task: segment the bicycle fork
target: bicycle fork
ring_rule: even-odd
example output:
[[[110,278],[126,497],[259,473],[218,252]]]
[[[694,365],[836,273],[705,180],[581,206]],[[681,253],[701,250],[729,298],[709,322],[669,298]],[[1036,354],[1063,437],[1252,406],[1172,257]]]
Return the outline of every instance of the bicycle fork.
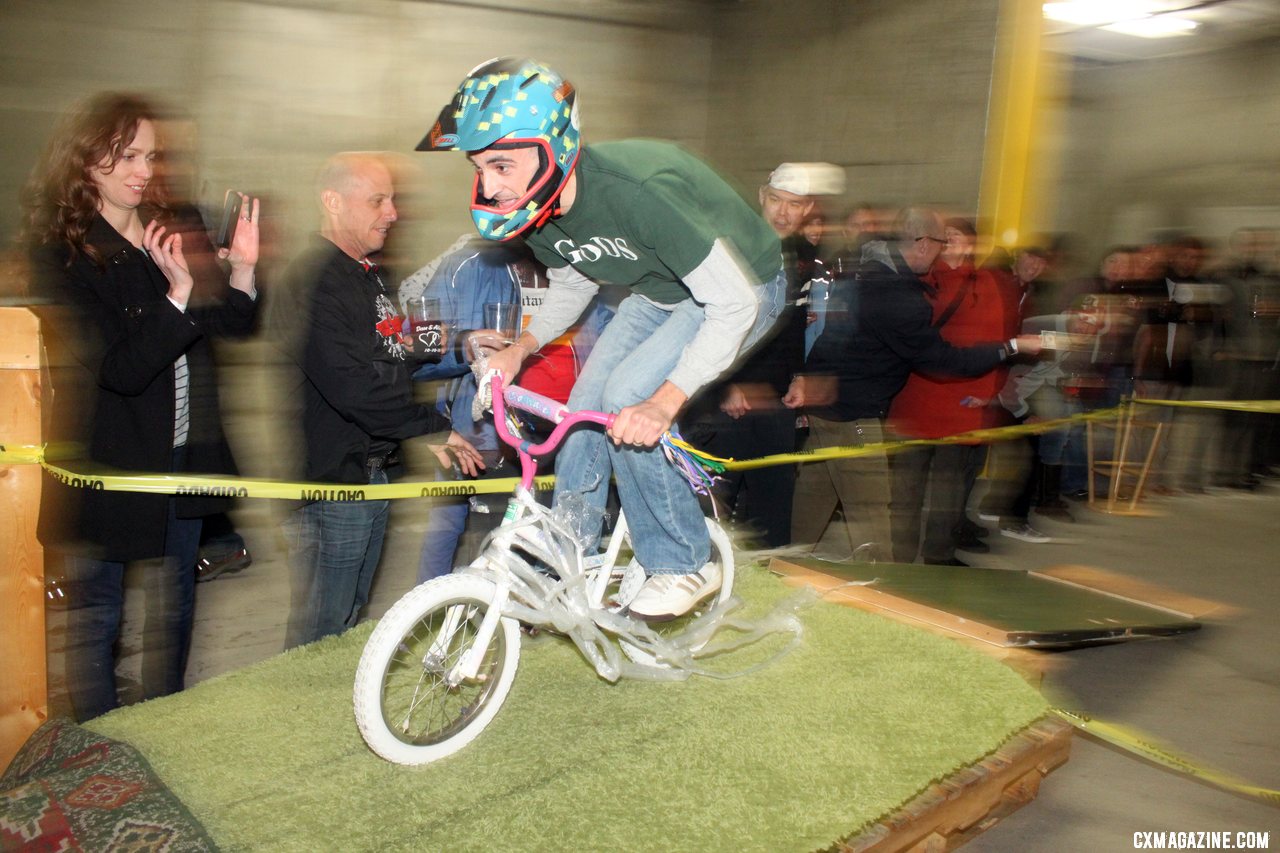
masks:
[[[479,671],[503,614],[503,605],[509,596],[510,584],[508,577],[502,576],[495,584],[494,596],[475,634],[470,647],[457,663],[444,674],[443,679],[450,689],[468,681],[479,680]],[[458,604],[448,608],[441,629],[424,657],[424,668],[439,669],[449,655],[449,651],[459,631],[469,620],[472,610],[472,605]]]

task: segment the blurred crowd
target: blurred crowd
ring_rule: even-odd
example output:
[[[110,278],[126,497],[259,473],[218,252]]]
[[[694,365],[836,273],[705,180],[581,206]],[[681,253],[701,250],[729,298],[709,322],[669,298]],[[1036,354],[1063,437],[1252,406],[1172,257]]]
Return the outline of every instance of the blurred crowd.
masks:
[[[536,317],[549,277],[520,241],[492,243],[465,236],[441,253],[398,247],[415,271],[387,269],[382,260],[397,220],[395,160],[373,154],[338,154],[321,167],[315,190],[321,228],[310,246],[285,267],[268,230],[270,200],[229,194],[227,211],[199,209],[192,201],[190,124],[132,96],[103,95],[66,120],[24,194],[33,305],[44,319],[55,390],[51,441],[81,449],[50,459],[76,471],[238,472],[221,425],[216,341],[258,335],[284,372],[279,424],[296,432],[276,453],[303,482],[380,483],[405,471],[400,441],[429,435],[430,468],[412,474],[441,481],[512,475],[490,425],[471,413],[475,384],[468,363],[482,347],[505,347]],[[1086,275],[1066,238],[1002,249],[963,212],[845,201],[843,169],[825,163],[783,163],[757,191],[761,215],[782,243],[787,303],[771,337],[685,406],[679,424],[687,440],[717,455],[745,459],[800,450],[944,437],[974,430],[1063,418],[1128,400],[1273,400],[1280,397],[1280,240],[1273,229],[1242,229],[1220,246],[1186,233],[1108,250]],[[1054,524],[1080,517],[1076,502],[1114,487],[1109,478],[1092,477],[1084,426],[1079,423],[1001,441],[919,445],[903,451],[729,473],[713,492],[723,514],[757,546],[815,548],[834,557],[962,566],[1006,536],[1028,542],[1051,542]],[[48,477],[41,522],[55,598],[69,603],[68,680],[76,715],[85,720],[118,704],[113,645],[119,636],[125,564],[149,560],[144,693],[149,698],[182,689],[198,580],[245,569],[252,557],[227,517],[225,495],[153,495],[77,489]],[[284,525],[295,581],[288,645],[306,643],[351,627],[367,601],[389,514],[388,501],[324,500],[291,505]],[[1148,489],[1171,494],[1217,488],[1255,488],[1279,463],[1273,415],[1150,406],[1143,417],[1162,426]],[[434,500],[418,576],[428,580],[471,558],[464,533],[494,526],[502,512],[500,496]],[[617,296],[604,287],[581,322],[541,351],[520,382],[565,402],[588,352],[615,312]],[[379,337],[348,340],[344,321],[366,312]],[[1115,453],[1101,438],[1095,457]]]
[[[1188,233],[1165,233],[1144,244],[1108,247],[1094,267],[1074,253],[1067,235],[1009,248],[995,246],[967,216],[942,216],[938,256],[920,276],[933,328],[954,348],[1023,335],[1038,335],[1044,348],[1037,356],[1017,355],[978,375],[955,376],[954,365],[923,359],[909,328],[892,325],[868,299],[875,280],[867,265],[886,243],[905,246],[902,211],[882,202],[843,206],[839,184],[813,189],[795,174],[828,174],[829,165],[783,163],[760,193],[766,216],[784,242],[805,311],[805,361],[794,371],[806,380],[843,369],[823,357],[823,344],[851,336],[864,354],[872,337],[914,364],[909,376],[880,410],[857,407],[869,398],[865,385],[838,385],[835,406],[803,409],[797,422],[797,448],[862,444],[865,432],[882,422],[885,440],[936,439],[973,430],[1046,421],[1117,406],[1124,400],[1276,400],[1280,389],[1280,235],[1272,228],[1242,228],[1220,246]],[[1036,543],[1053,541],[1043,521],[1069,522],[1079,515],[1069,502],[1104,496],[1114,487],[1131,496],[1136,477],[1117,482],[1106,464],[1120,453],[1117,431],[1097,428],[1091,461],[1083,422],[1014,440],[915,447],[888,455],[886,487],[876,487],[886,468],[864,458],[800,466],[789,528],[775,505],[773,518],[751,511],[749,493],[737,506],[738,515],[754,522],[770,544],[811,545],[822,535],[838,502],[850,550],[901,562],[961,564],[990,549],[988,521],[1004,536]],[[1255,489],[1279,463],[1274,417],[1262,413],[1151,405],[1139,407],[1126,456],[1135,472],[1150,454],[1147,494],[1192,494],[1215,488]],[[861,429],[828,440],[832,417],[846,423],[867,417]],[[975,496],[975,480],[985,471],[986,488]],[[790,203],[791,215],[776,213]],[[788,406],[786,394],[774,406]]]

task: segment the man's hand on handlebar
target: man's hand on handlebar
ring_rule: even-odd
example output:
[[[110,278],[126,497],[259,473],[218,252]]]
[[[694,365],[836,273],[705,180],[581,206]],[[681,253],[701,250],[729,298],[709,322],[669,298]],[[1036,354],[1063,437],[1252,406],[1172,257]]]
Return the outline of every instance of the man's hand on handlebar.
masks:
[[[487,365],[490,370],[498,370],[503,378],[503,388],[508,387],[519,373],[525,360],[539,348],[538,341],[526,332],[521,334],[513,344],[508,345],[492,330],[482,330],[472,335],[483,335],[487,337],[477,340],[481,347],[488,348],[488,343],[503,344],[502,348],[494,350],[489,354]]]
[[[468,361],[473,361],[477,350],[481,351],[491,358],[493,354],[506,348],[511,345],[511,341],[502,337],[497,330],[489,329],[481,329],[467,332],[466,342],[463,348],[465,356]]]
[[[622,408],[607,433],[616,445],[629,445],[648,448],[656,446],[662,436],[671,426],[687,398],[683,391],[670,382],[665,382],[650,398],[635,405]]]

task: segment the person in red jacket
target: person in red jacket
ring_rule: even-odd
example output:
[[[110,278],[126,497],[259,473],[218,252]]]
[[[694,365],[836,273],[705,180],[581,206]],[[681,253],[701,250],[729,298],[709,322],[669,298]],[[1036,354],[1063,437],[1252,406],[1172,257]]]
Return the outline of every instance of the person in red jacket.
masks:
[[[976,443],[917,447],[890,457],[890,519],[894,561],[912,563],[918,555],[925,564],[955,565],[956,532],[962,523],[968,495],[981,463],[983,446]],[[1001,338],[1006,335],[1005,306],[997,279],[991,271],[976,268],[973,260],[976,232],[971,221],[953,217],[945,222],[946,245],[930,273],[933,324],[945,341],[959,347]],[[975,378],[912,373],[902,391],[895,397],[889,413],[889,427],[896,437],[906,439],[934,439],[995,425],[988,402],[998,394],[1006,369],[999,367]]]

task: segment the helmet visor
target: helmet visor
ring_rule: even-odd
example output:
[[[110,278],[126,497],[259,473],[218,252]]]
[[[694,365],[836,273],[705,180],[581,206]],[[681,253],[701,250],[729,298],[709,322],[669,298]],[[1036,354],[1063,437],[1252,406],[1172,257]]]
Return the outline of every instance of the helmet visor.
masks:
[[[456,150],[458,142],[456,117],[458,96],[451,102],[445,105],[428,134],[415,147],[414,151],[443,151]]]

